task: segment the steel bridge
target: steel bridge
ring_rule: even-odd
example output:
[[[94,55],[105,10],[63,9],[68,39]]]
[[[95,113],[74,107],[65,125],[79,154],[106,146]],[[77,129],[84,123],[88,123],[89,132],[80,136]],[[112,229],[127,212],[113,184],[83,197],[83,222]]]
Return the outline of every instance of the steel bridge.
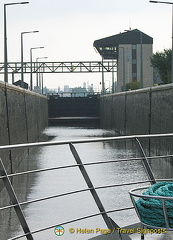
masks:
[[[38,73],[36,72],[43,73],[84,73],[111,72],[116,72],[117,70],[117,62],[113,60],[109,61],[95,61],[69,62],[24,62],[23,65],[23,73]],[[21,62],[9,62],[8,65],[8,73],[21,73],[22,66],[21,68]],[[4,74],[4,63],[0,63],[0,74]]]

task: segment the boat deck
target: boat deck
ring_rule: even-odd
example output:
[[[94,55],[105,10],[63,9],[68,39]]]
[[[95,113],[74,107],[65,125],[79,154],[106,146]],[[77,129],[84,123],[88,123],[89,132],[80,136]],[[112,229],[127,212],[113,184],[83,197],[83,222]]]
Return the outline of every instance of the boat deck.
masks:
[[[144,237],[144,240],[173,240],[173,232],[168,232],[165,234],[155,234],[157,233],[151,234],[147,233]],[[119,240],[113,235],[102,235],[89,239],[92,240],[114,240],[112,239]],[[136,234],[126,235],[124,233],[122,240],[128,240],[126,239],[137,240],[141,240],[141,235],[138,233],[134,233]]]
[[[165,234],[146,234],[144,238],[144,240],[172,240],[173,238],[173,234],[172,232],[168,232]],[[141,238],[140,239],[140,234],[136,233],[129,236],[132,238],[130,239],[135,240],[140,240]]]
[[[134,229],[135,233],[131,234],[121,234],[121,237],[118,236],[116,231],[114,234],[106,234],[100,235],[96,237],[89,239],[90,240],[114,240],[112,239],[119,240],[141,240],[141,235],[139,231],[137,231],[137,229],[141,229],[141,224],[139,223],[135,223],[137,224],[130,225],[122,228],[125,229]],[[173,231],[168,231],[165,233],[156,233],[150,234],[152,233],[146,233],[142,239],[143,240],[173,240]],[[149,231],[149,229],[144,229],[147,230]],[[167,230],[162,230],[165,231]]]

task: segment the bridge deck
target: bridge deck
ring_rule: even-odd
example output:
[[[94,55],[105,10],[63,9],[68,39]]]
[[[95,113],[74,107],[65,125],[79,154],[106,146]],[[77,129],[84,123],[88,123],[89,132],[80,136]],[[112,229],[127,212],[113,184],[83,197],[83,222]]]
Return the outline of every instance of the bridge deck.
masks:
[[[117,70],[117,62],[115,61],[102,61],[104,62],[98,61],[84,61],[80,62],[31,62],[24,62],[23,65],[23,72],[26,73],[37,73],[35,72],[44,73],[78,73],[103,72],[116,72]],[[8,62],[8,72],[15,73],[21,73],[21,62]],[[4,74],[4,63],[0,63],[0,74]]]

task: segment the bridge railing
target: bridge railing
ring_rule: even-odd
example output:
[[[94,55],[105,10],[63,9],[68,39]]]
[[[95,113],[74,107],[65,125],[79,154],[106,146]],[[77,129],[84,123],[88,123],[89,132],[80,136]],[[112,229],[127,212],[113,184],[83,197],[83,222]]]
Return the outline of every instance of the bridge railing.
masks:
[[[77,92],[73,92],[69,91],[68,92],[64,92],[56,93],[56,94],[54,93],[50,94],[48,93],[46,94],[47,96],[52,98],[65,97],[99,97],[101,93],[97,91],[89,92],[88,91],[84,92],[85,91],[81,92],[83,91],[79,92],[81,91]]]
[[[133,208],[133,206],[119,208],[106,211],[97,192],[98,188],[99,189],[115,188],[121,186],[127,186],[137,184],[137,185],[145,183],[153,184],[160,179],[155,179],[154,175],[149,164],[149,159],[155,159],[162,158],[173,157],[173,155],[156,156],[152,157],[147,157],[141,144],[141,139],[169,138],[173,136],[172,132],[168,134],[138,135],[128,136],[110,137],[100,138],[72,140],[45,142],[30,143],[28,144],[18,144],[14,145],[0,146],[0,150],[9,150],[18,149],[39,147],[48,146],[55,146],[66,145],[70,147],[70,150],[73,156],[76,161],[76,164],[62,166],[43,169],[36,169],[31,171],[21,172],[8,175],[2,159],[0,161],[0,180],[2,180],[11,200],[11,205],[7,205],[3,207],[0,207],[0,211],[7,209],[14,208],[24,232],[24,234],[14,237],[10,238],[11,240],[18,239],[25,237],[30,240],[34,239],[34,234],[53,228],[60,225],[64,225],[78,221],[81,221],[85,219],[92,218],[96,216],[102,216],[108,228],[108,229],[112,230],[120,227],[107,215],[110,213],[125,211],[129,210]],[[62,197],[69,195],[78,194],[82,192],[86,192],[90,192],[99,210],[99,213],[94,213],[90,215],[79,217],[75,219],[70,219],[65,222],[59,222],[55,225],[49,226],[39,229],[31,230],[29,227],[23,212],[22,207],[29,204],[41,202],[50,199]],[[56,171],[62,169],[69,169],[78,167],[87,185],[87,188],[82,189],[63,193],[24,202],[19,202],[13,187],[10,180],[12,178],[23,175],[29,175],[35,173],[41,172]],[[145,170],[148,176],[148,178],[142,181],[137,181],[109,184],[111,185],[94,186],[86,170],[86,166],[89,166],[103,164],[107,164],[119,162],[126,162],[129,161],[142,161]],[[83,163],[75,147],[76,144],[92,143],[97,142],[127,141],[125,140],[131,140],[135,142],[136,146],[140,153],[141,157],[136,158],[107,160],[98,162]],[[118,232],[114,232],[115,239],[131,239],[126,237],[126,238]]]
[[[90,91],[83,92],[81,91],[82,92],[78,91],[80,92],[74,92],[68,91],[70,92],[63,92],[49,93],[45,93],[46,96],[54,98],[65,97],[72,97],[70,98],[79,97],[85,97],[90,98],[95,97],[99,98],[102,93],[99,91],[88,92]],[[107,91],[103,94],[105,95],[108,94],[112,94],[112,91]]]
[[[23,65],[23,72],[26,73],[37,73],[35,72],[44,73],[74,73],[72,72],[77,73],[104,72],[116,72],[117,70],[117,63],[115,60],[112,64],[112,61],[104,61],[102,64],[102,61],[84,61],[78,62],[73,61],[71,62],[24,62]],[[21,71],[21,62],[8,62],[8,72],[15,73],[20,73]],[[4,74],[4,63],[0,63],[0,74]]]

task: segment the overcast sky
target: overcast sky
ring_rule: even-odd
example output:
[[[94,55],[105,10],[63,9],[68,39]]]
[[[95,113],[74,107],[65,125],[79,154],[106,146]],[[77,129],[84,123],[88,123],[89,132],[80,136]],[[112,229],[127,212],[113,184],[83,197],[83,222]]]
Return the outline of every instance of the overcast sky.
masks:
[[[24,61],[30,61],[30,48],[44,45],[44,49],[34,50],[33,55],[34,62],[37,57],[48,57],[47,61],[78,61],[101,60],[100,56],[94,51],[93,46],[94,40],[124,32],[124,30],[137,28],[153,38],[153,52],[161,51],[165,48],[171,48],[172,24],[172,6],[167,4],[153,4],[146,0],[69,0],[29,0],[29,4],[19,5],[7,6],[7,19],[8,61],[20,61],[20,40],[21,32],[37,30],[40,32],[38,33],[24,35]],[[44,78],[45,84],[49,87],[55,88],[59,85],[67,84],[73,87],[83,85],[84,81],[98,85],[101,78],[98,74],[45,74]],[[3,62],[3,38],[4,34],[3,23],[3,10],[4,4],[12,2],[20,2],[17,0],[0,0],[0,7],[1,14],[0,23],[0,31],[1,35],[0,42],[0,61]],[[16,75],[15,80],[21,77]]]

